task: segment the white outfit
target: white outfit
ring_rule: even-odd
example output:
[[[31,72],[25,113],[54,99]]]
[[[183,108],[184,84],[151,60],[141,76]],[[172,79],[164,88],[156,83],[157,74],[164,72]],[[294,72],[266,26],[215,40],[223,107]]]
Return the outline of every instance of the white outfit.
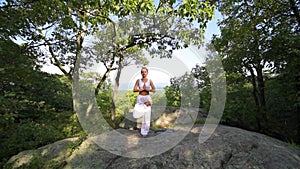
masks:
[[[151,106],[146,106],[144,103],[148,101],[152,104],[152,101],[150,95],[144,95],[146,96],[140,95],[137,96],[137,97],[135,106],[133,112],[133,117],[136,118],[142,118],[141,134],[143,135],[147,135],[150,129],[151,113]],[[149,80],[145,83],[142,82],[142,80],[139,80],[139,88],[143,88],[144,84],[146,87],[146,88],[150,88],[150,80]]]

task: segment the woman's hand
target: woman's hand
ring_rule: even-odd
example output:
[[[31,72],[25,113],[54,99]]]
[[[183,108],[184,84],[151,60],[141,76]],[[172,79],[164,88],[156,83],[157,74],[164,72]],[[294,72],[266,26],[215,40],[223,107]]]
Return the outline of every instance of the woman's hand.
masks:
[[[144,84],[143,88],[140,88],[139,91],[140,92],[144,91],[149,92],[151,91],[151,89],[146,87]]]
[[[151,106],[151,102],[149,101],[143,103],[147,106]]]

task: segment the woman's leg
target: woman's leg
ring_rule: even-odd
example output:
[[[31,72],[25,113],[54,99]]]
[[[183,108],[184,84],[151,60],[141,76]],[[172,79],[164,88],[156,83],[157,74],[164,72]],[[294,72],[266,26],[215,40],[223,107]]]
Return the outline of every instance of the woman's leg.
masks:
[[[146,135],[148,135],[150,129],[151,115],[151,108],[150,105],[147,109],[147,110],[143,116],[142,115],[142,120],[141,133],[143,136]]]

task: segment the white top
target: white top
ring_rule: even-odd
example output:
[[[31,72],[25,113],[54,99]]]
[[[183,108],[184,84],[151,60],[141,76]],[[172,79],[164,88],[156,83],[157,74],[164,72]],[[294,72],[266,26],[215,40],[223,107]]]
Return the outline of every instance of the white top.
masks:
[[[139,81],[139,88],[143,88],[144,84],[148,90],[151,86],[150,83],[150,79],[149,79],[144,83],[140,78]]]

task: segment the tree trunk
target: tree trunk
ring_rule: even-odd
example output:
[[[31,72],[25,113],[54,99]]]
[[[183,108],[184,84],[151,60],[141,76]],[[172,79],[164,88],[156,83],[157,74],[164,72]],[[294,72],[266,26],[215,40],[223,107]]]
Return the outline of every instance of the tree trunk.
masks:
[[[300,144],[300,112],[299,114],[300,110],[300,102],[299,104],[300,96],[300,77],[299,73],[296,73],[296,79],[295,77],[296,83],[296,105],[297,121],[298,122],[297,125],[298,125],[297,128],[297,140],[298,142],[296,143]],[[300,68],[298,65],[298,69]],[[298,60],[297,58],[296,60]],[[297,63],[299,63],[298,61]]]
[[[263,73],[262,66],[260,65],[258,65],[256,69],[257,75],[257,81],[258,95],[260,111],[261,117],[263,122],[267,125],[267,121],[268,122],[266,113],[265,109],[266,105],[265,96],[265,86],[263,77]]]
[[[297,122],[298,120],[297,126],[298,124],[297,129],[297,134],[298,132],[297,137],[297,143],[300,144],[300,115],[299,111],[300,113],[300,108],[299,103],[296,108],[296,112],[298,112],[297,115]],[[299,91],[300,86],[298,85],[297,89],[298,87],[298,94],[300,90]]]
[[[256,69],[257,73],[257,80],[258,90],[259,102],[261,107],[265,107],[266,104],[265,99],[265,94],[264,89],[265,87],[263,77],[262,69],[263,68],[259,67]]]
[[[109,75],[110,71],[108,68],[105,73],[102,77],[100,81],[97,85],[95,89],[95,95],[96,97],[99,93],[99,91],[101,87]]]
[[[297,122],[298,120],[297,126],[298,124],[297,129],[297,134],[298,132],[297,137],[297,143],[300,144],[300,112],[299,114],[300,110],[300,106],[298,103],[296,108],[297,116]],[[297,85],[297,87],[298,99],[300,96],[299,97],[300,92],[300,85]]]
[[[261,124],[260,111],[260,107],[258,95],[257,92],[258,94],[257,90],[256,77],[254,73],[254,71],[251,66],[250,68],[248,67],[246,68],[250,71],[251,77],[251,83],[253,88],[252,89],[252,93],[253,97],[256,107],[256,112],[257,114],[255,115],[256,121],[257,119],[258,130],[261,130]]]
[[[116,108],[116,101],[118,92],[119,84],[120,77],[123,66],[123,56],[120,56],[119,61],[117,72],[117,74],[115,78],[115,83],[113,92],[112,101],[111,119],[113,121],[115,120]]]

